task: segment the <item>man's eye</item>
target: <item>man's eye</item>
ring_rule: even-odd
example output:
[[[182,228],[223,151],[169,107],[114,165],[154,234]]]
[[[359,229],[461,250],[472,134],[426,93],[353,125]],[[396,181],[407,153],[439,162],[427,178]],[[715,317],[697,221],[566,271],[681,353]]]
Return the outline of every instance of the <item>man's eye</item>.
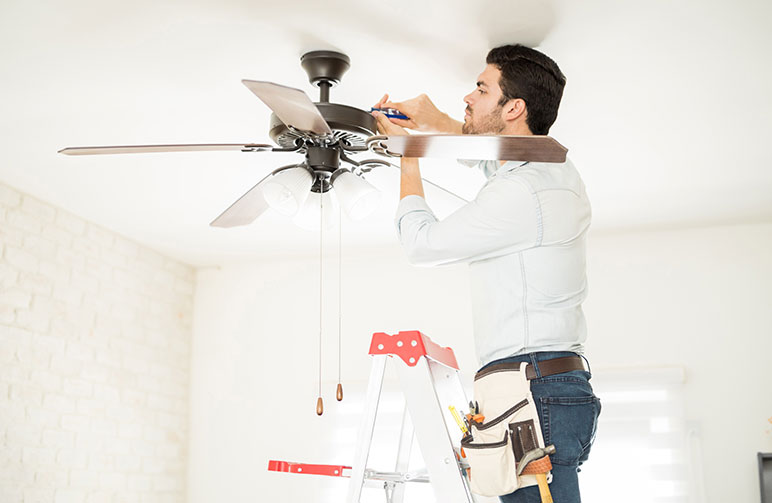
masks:
[[[483,94],[486,92],[480,88],[476,89],[479,90],[477,91],[481,93],[479,94]]]

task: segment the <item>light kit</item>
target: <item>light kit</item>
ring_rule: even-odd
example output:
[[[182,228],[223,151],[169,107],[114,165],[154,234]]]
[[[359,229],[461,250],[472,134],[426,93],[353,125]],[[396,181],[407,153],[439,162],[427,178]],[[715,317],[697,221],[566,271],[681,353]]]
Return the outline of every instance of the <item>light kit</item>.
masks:
[[[295,215],[303,205],[314,182],[314,173],[302,165],[297,167],[291,167],[280,171],[267,180],[263,189],[263,194],[267,203],[281,214],[289,216]]]
[[[356,175],[350,171],[343,169],[339,169],[331,176],[331,184],[337,195],[341,205],[348,215],[353,220],[361,220],[367,217],[376,210],[380,201],[380,192],[372,185],[361,177]]]

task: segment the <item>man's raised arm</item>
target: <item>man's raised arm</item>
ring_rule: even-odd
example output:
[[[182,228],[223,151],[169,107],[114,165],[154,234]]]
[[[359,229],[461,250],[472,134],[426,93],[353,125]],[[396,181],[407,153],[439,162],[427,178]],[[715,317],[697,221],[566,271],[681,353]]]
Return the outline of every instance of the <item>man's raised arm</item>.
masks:
[[[405,128],[428,133],[461,134],[463,123],[455,120],[438,109],[425,93],[414,98],[400,102],[389,101],[389,97],[386,93],[373,108],[392,108],[398,110],[410,119],[404,119],[388,118],[392,123]]]

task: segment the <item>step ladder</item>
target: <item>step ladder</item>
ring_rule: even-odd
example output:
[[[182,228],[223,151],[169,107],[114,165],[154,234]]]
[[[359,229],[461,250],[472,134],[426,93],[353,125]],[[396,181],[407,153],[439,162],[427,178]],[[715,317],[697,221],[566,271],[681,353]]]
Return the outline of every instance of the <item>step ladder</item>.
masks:
[[[461,433],[449,407],[466,410],[467,400],[459,373],[458,365],[452,349],[440,346],[419,331],[402,331],[397,334],[375,333],[372,338],[369,353],[373,358],[363,415],[357,438],[355,459],[352,467],[339,465],[316,465],[278,461],[270,461],[268,470],[274,471],[348,477],[350,481],[346,503],[359,503],[365,482],[382,481],[388,503],[403,503],[406,483],[430,483],[438,503],[475,503],[466,476],[466,462],[459,454]],[[386,369],[388,361],[393,361],[405,402],[400,438],[393,472],[376,471],[367,468]],[[408,465],[413,439],[417,440],[427,469],[419,472],[408,472]]]

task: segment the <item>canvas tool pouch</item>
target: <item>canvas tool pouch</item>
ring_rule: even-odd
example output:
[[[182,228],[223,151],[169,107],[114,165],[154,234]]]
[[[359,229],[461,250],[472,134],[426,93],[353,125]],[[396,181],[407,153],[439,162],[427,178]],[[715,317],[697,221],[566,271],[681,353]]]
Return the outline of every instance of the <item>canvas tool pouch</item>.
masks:
[[[526,361],[519,364],[499,366],[494,370],[478,372],[474,384],[474,397],[479,406],[479,412],[486,417],[483,423],[471,423],[471,435],[463,438],[462,443],[470,468],[469,479],[472,492],[484,496],[499,496],[511,493],[517,489],[538,484],[534,475],[517,476],[516,467],[525,452],[544,445],[538,413],[530,389],[530,383],[526,376]]]

